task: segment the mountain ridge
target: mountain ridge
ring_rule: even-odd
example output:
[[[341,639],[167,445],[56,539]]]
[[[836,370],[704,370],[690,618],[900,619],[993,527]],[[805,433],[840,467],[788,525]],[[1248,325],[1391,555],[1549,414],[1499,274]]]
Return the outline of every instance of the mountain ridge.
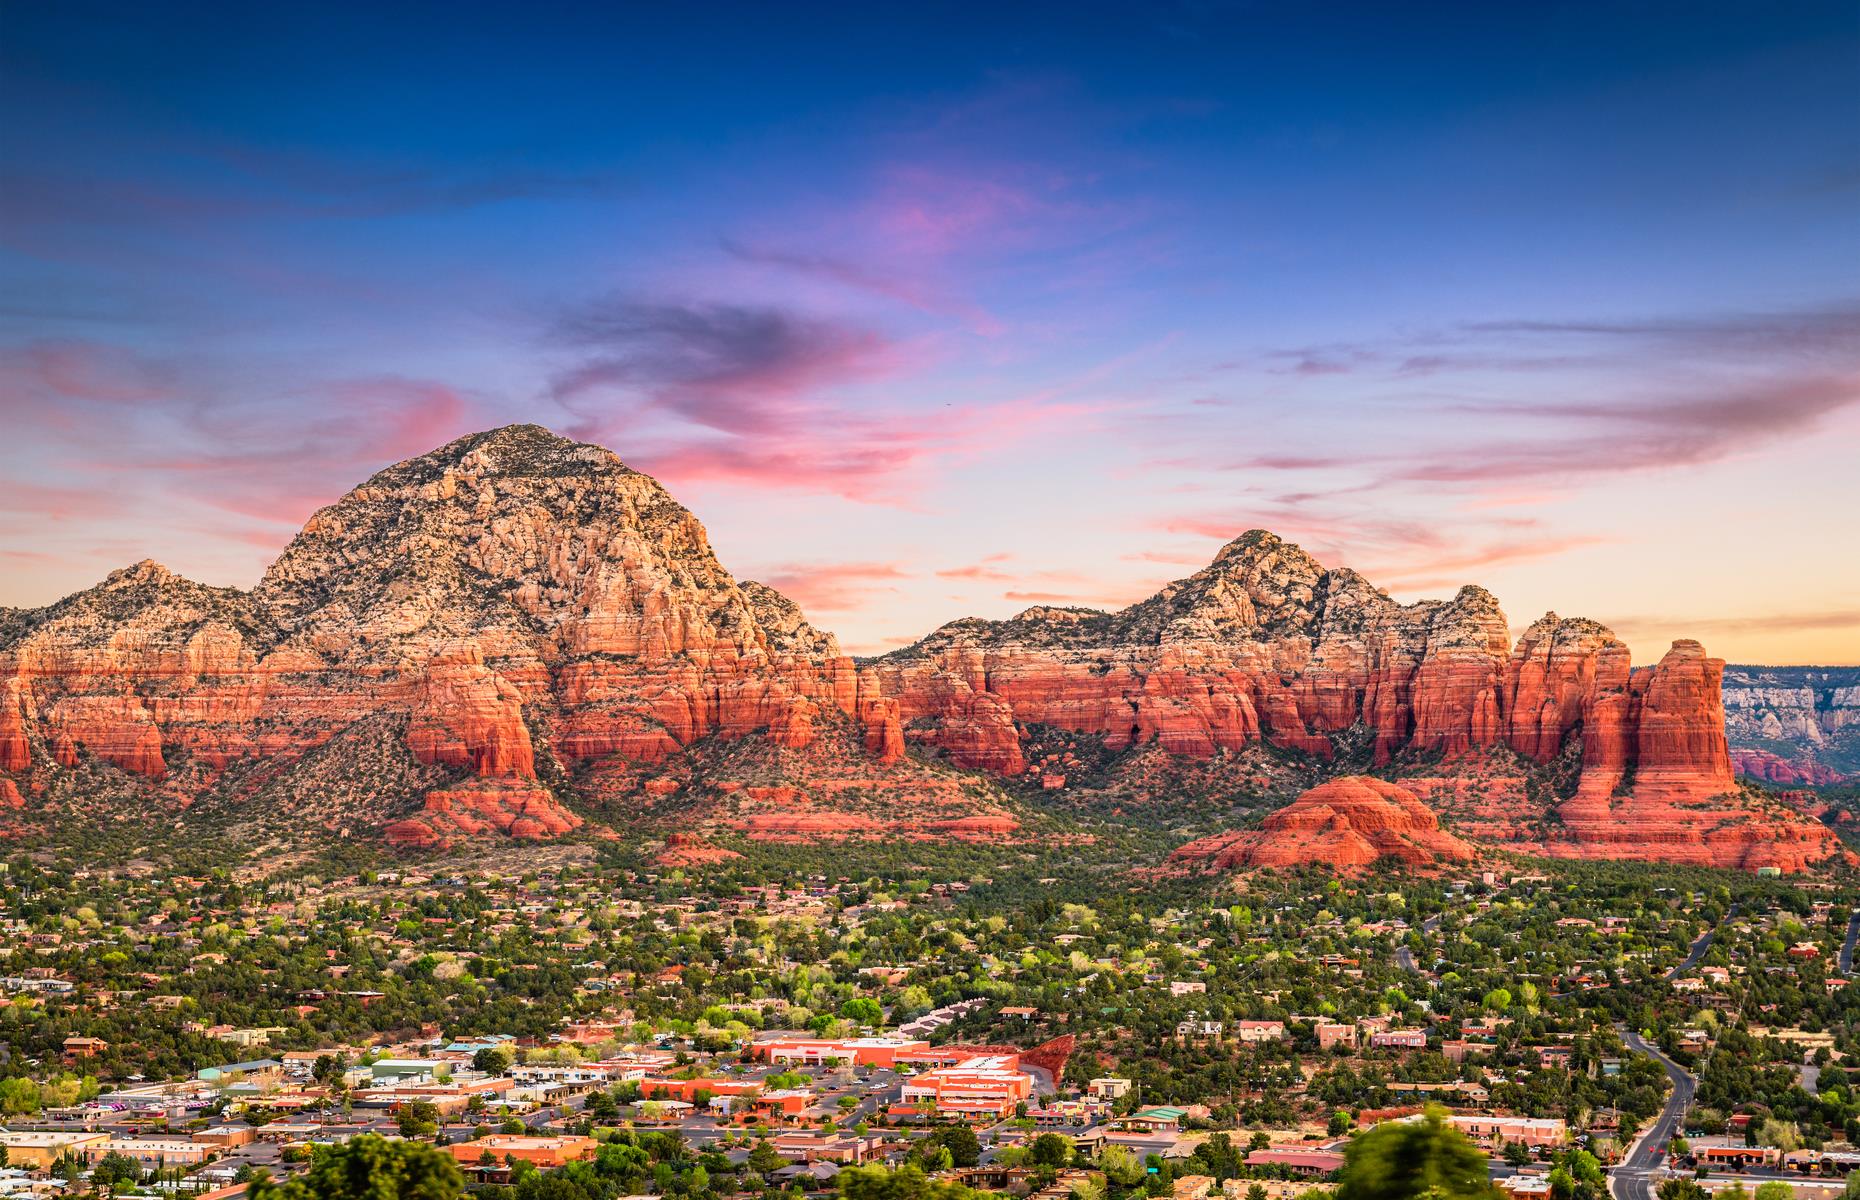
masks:
[[[252,590],[208,588],[145,559],[43,609],[0,612],[0,794],[17,815],[110,794],[183,812],[205,795],[235,811],[313,812],[319,795],[356,794],[358,809],[321,820],[375,827],[396,844],[435,847],[477,837],[549,838],[571,834],[616,805],[764,836],[1009,836],[1016,825],[1002,784],[1064,791],[1065,765],[1028,757],[1040,729],[1097,740],[1113,756],[1152,746],[1194,760],[1218,760],[1264,742],[1330,764],[1361,728],[1378,769],[1505,755],[1546,765],[1580,741],[1581,785],[1563,802],[1566,839],[1518,844],[1533,851],[1800,868],[1836,849],[1805,826],[1780,834],[1737,803],[1715,682],[1723,664],[1681,641],[1656,666],[1631,668],[1626,647],[1598,623],[1545,616],[1513,643],[1497,599],[1480,587],[1403,606],[1349,568],[1330,568],[1264,529],[1233,538],[1205,568],[1116,613],[1036,606],[1004,622],[959,619],[888,655],[854,660],[777,590],[732,576],[716,558],[701,523],[660,485],[607,451],[524,424],[470,435],[382,470],[312,516]],[[312,753],[366,721],[370,746],[395,729],[410,757],[366,785],[339,780],[343,757]],[[1713,838],[1613,838],[1622,826],[1671,827],[1707,813]],[[748,757],[721,744],[748,741],[765,749]]]

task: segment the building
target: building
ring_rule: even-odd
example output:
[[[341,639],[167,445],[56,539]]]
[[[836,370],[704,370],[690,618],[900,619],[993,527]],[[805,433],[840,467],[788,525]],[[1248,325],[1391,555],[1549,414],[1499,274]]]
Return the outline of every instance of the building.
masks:
[[[1560,1148],[1568,1139],[1567,1122],[1556,1118],[1528,1118],[1508,1116],[1454,1114],[1449,1119],[1452,1124],[1469,1138],[1482,1145],[1493,1146],[1503,1143],[1520,1143],[1531,1148]]]
[[[136,1160],[145,1170],[199,1165],[220,1152],[219,1146],[178,1138],[117,1138],[84,1145],[74,1155],[86,1164],[93,1164],[109,1154],[119,1154]]]
[[[931,1070],[909,1081],[902,1089],[901,1102],[906,1106],[930,1104],[938,1115],[968,1118],[991,1116],[997,1119],[1012,1115],[1019,1103],[1029,1100],[1033,1093],[1033,1078],[1020,1070],[1018,1055],[989,1055],[970,1058],[951,1066]]]
[[[63,1051],[67,1059],[87,1059],[92,1058],[108,1050],[108,1043],[102,1039],[84,1036],[71,1036],[63,1040]]]
[[[0,1147],[7,1148],[9,1165],[34,1170],[45,1170],[66,1154],[77,1155],[89,1144],[107,1142],[110,1136],[106,1133],[66,1131],[0,1131]]]
[[[1318,1022],[1313,1029],[1320,1049],[1328,1050],[1338,1045],[1354,1046],[1356,1039],[1356,1028],[1351,1025],[1332,1022]]]
[[[759,1043],[755,1046],[756,1054],[770,1062],[806,1065],[817,1065],[837,1061],[856,1066],[894,1067],[899,1055],[928,1052],[931,1048],[926,1040],[876,1036],[850,1039],[782,1038]]]
[[[1182,1122],[1187,1114],[1184,1109],[1166,1106],[1154,1106],[1131,1114],[1112,1122],[1116,1129],[1151,1134],[1174,1134],[1180,1131]]]
[[[229,1083],[238,1080],[253,1082],[263,1082],[281,1079],[284,1065],[275,1059],[261,1059],[225,1064],[201,1069],[197,1074],[197,1078],[204,1082],[217,1083]]]
[[[1245,1160],[1248,1167],[1273,1166],[1283,1167],[1294,1175],[1310,1177],[1329,1175],[1341,1169],[1345,1156],[1340,1152],[1316,1149],[1266,1148],[1251,1151]]]
[[[1396,1030],[1392,1029],[1372,1034],[1369,1045],[1376,1048],[1411,1049],[1425,1049],[1427,1045],[1427,1033],[1423,1030]]]
[[[575,1162],[591,1159],[600,1145],[592,1138],[570,1135],[556,1137],[494,1134],[468,1142],[454,1144],[441,1148],[453,1155],[462,1166],[475,1166],[486,1161],[486,1155],[494,1162],[525,1162],[542,1169],[553,1169]]]
[[[1282,1021],[1274,1020],[1241,1020],[1234,1025],[1236,1039],[1244,1044],[1254,1044],[1283,1041],[1285,1037],[1285,1028]]]

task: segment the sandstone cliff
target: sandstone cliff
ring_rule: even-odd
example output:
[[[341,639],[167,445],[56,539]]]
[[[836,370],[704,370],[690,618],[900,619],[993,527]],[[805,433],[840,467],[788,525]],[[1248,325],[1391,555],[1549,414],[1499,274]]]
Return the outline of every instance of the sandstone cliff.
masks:
[[[960,621],[874,663],[868,671],[896,704],[906,738],[935,748],[959,764],[1007,774],[1044,774],[1021,753],[1031,731],[1050,726],[1092,736],[1117,749],[1153,742],[1179,754],[1208,757],[1264,742],[1327,760],[1366,739],[1369,766],[1432,776],[1420,784],[1430,796],[1500,766],[1496,794],[1470,804],[1486,835],[1543,853],[1797,868],[1835,855],[1839,843],[1822,825],[1740,794],[1729,759],[1719,687],[1723,666],[1695,642],[1679,641],[1655,667],[1632,669],[1627,646],[1597,622],[1545,615],[1510,646],[1505,618],[1490,593],[1469,586],[1451,600],[1401,605],[1350,570],[1325,568],[1299,548],[1255,530],[1228,544],[1208,568],[1119,613],[1035,607],[1006,622]],[[1527,785],[1574,755],[1577,764],[1569,793],[1539,800]]]
[[[0,822],[114,799],[119,813],[208,808],[306,826],[377,831],[400,845],[437,846],[472,837],[554,838],[615,813],[763,838],[882,837],[1009,838],[1019,826],[998,777],[1038,794],[1066,793],[1069,772],[1112,760],[1133,789],[1183,776],[1156,761],[1208,764],[1204,778],[1254,778],[1260,754],[1290,752],[1315,775],[1357,767],[1433,777],[1408,784],[1432,800],[1484,763],[1531,782],[1570,768],[1572,782],[1525,821],[1553,851],[1797,866],[1833,851],[1820,825],[1751,807],[1735,794],[1718,696],[1720,663],[1683,641],[1655,668],[1630,669],[1626,647],[1598,624],[1545,616],[1513,645],[1493,596],[1470,586],[1451,600],[1401,605],[1349,569],[1331,569],[1263,530],[1237,538],[1205,569],[1118,613],[1036,607],[1007,622],[957,621],[898,653],[856,663],[777,591],[729,575],[693,514],[607,451],[518,425],[468,437],[382,471],[312,518],[252,591],[204,587],[144,561],[44,610],[0,610]]]
[[[1259,831],[1221,834],[1181,846],[1171,857],[1174,862],[1202,869],[1287,868],[1314,865],[1348,874],[1360,872],[1385,859],[1415,868],[1472,860],[1477,854],[1470,844],[1440,828],[1436,815],[1407,788],[1371,777],[1346,776],[1304,792],[1289,805],[1268,816]]]
[[[1860,668],[1732,666],[1726,670],[1723,692],[1727,716],[1727,733],[1738,772],[1748,777],[1782,785],[1830,786],[1860,780]]]

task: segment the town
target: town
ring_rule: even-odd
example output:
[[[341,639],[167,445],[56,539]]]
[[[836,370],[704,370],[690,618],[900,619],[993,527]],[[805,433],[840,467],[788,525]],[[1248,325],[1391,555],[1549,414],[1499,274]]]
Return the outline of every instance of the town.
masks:
[[[918,1178],[948,1196],[1263,1198],[1328,1194],[1354,1146],[1382,1130],[1439,1125],[1479,1151],[1490,1183],[1512,1198],[1729,1194],[1761,1186],[1765,1200],[1835,1196],[1860,1158],[1860,1073],[1844,1066],[1855,1046],[1850,977],[1856,894],[1836,883],[1609,864],[1523,863],[1439,876],[1260,872],[1222,887],[1163,879],[1112,890],[1036,856],[1002,857],[964,875],[947,862],[898,879],[722,862],[706,868],[585,860],[440,869],[388,862],[349,873],[95,870],[46,854],[17,855],[0,875],[0,1196],[152,1192],[223,1198],[287,1187],[339,1148],[427,1148],[472,1189],[553,1187],[591,1196],[878,1195]]]

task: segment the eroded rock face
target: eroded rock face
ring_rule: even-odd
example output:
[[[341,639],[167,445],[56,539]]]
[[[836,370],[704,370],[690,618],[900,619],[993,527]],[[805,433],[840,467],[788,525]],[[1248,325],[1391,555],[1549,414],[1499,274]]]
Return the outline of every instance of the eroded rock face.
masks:
[[[752,835],[1007,837],[1016,826],[990,784],[922,763],[913,745],[961,767],[1064,792],[1075,758],[1038,745],[1030,729],[1095,739],[1100,748],[1215,760],[1265,741],[1325,761],[1361,747],[1379,768],[1429,761],[1448,782],[1469,762],[1509,753],[1537,766],[1570,760],[1580,739],[1580,786],[1562,811],[1569,851],[1659,856],[1658,839],[1618,834],[1624,796],[1661,820],[1673,810],[1722,816],[1712,837],[1672,852],[1687,862],[1723,842],[1728,861],[1749,861],[1757,843],[1800,844],[1778,857],[1806,861],[1820,851],[1819,826],[1721,798],[1734,791],[1717,690],[1722,664],[1683,642],[1656,668],[1631,670],[1626,647],[1600,625],[1545,616],[1510,647],[1506,619],[1491,594],[1469,586],[1451,600],[1400,605],[1351,570],[1329,568],[1263,530],[1238,537],[1204,570],[1119,613],[1036,607],[1007,622],[956,621],[909,648],[860,665],[772,588],[733,579],[714,557],[701,524],[658,485],[605,450],[518,425],[467,437],[381,472],[314,516],[252,591],[203,587],[145,561],[43,610],[0,610],[0,771],[23,813],[106,776],[143,802],[294,805],[308,792],[369,799],[364,821],[405,845],[443,845],[465,837],[555,837],[580,825],[562,781],[596,804],[624,803],[737,826]],[[751,780],[691,762],[748,739],[769,750],[753,786],[795,789],[785,805],[724,788]],[[382,770],[348,771],[342,750],[369,745]]]
[[[1726,732],[1739,773],[1747,777],[1785,785],[1830,786],[1860,779],[1860,667],[1789,667],[1733,666],[1726,669],[1723,692],[1727,716]]]
[[[1316,864],[1346,874],[1359,873],[1384,858],[1422,869],[1443,863],[1469,861],[1477,855],[1472,845],[1441,829],[1434,813],[1411,792],[1396,784],[1366,776],[1347,776],[1306,791],[1286,807],[1270,815],[1259,831],[1223,834],[1184,845],[1171,856],[1174,862],[1210,870],[1296,867]]]
[[[1739,793],[1725,740],[1719,681],[1724,664],[1683,640],[1655,668],[1632,669],[1628,647],[1597,622],[1545,615],[1510,646],[1506,620],[1490,593],[1468,586],[1451,601],[1400,605],[1349,570],[1327,570],[1302,551],[1261,530],[1231,542],[1208,568],[1119,613],[1035,607],[1006,622],[960,621],[874,663],[868,671],[897,703],[906,738],[939,749],[957,764],[1009,774],[1032,771],[1019,750],[1030,726],[1049,726],[1098,737],[1114,749],[1151,742],[1176,753],[1205,757],[1262,740],[1327,759],[1362,730],[1378,767],[1435,755],[1442,761],[1436,791],[1464,770],[1489,771],[1491,752],[1509,750],[1541,769],[1580,748],[1579,804],[1521,814],[1514,829],[1550,853],[1659,857],[1667,844],[1673,861],[1707,861],[1714,841],[1618,835],[1609,822],[1637,820],[1637,812],[1597,806],[1620,792],[1643,802],[1653,830],[1668,807],[1684,805],[1719,834],[1722,865],[1750,863],[1754,844],[1800,845],[1777,856],[1791,862],[1827,859],[1838,847],[1819,824],[1772,811]],[[1508,801],[1483,787],[1467,805],[1476,813],[1500,812]],[[1521,780],[1511,800],[1525,804]],[[1563,830],[1539,828],[1562,817]]]
[[[418,762],[453,769],[462,783],[404,801],[388,832],[395,841],[425,845],[492,831],[517,838],[550,837],[581,824],[538,779],[541,758],[568,772],[581,760],[615,754],[661,759],[702,737],[765,731],[780,744],[806,745],[822,712],[851,714],[858,699],[853,669],[829,636],[812,629],[788,601],[760,585],[738,585],[716,561],[700,524],[653,480],[628,469],[611,453],[522,426],[472,436],[384,471],[313,517],[252,592],[206,588],[144,562],[50,608],[0,617],[0,770],[25,778],[96,759],[152,786],[173,774],[172,787],[204,791],[228,768],[269,762],[268,779],[354,722],[385,711],[406,716],[406,745]]]

